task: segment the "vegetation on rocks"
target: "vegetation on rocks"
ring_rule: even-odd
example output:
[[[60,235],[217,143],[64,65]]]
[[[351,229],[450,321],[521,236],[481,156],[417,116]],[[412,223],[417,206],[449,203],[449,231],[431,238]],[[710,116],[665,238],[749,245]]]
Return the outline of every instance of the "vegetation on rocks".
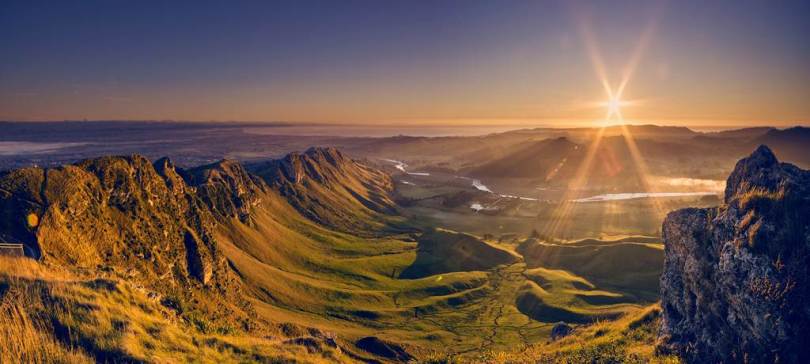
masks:
[[[810,253],[810,173],[789,164],[779,163],[768,147],[761,146],[750,156],[738,162],[727,183],[724,206],[708,209],[686,209],[670,213],[664,223],[665,263],[661,293],[664,316],[659,350],[679,354],[691,362],[707,361],[720,362],[807,362],[810,337],[807,329],[810,325],[810,271],[807,265]]]

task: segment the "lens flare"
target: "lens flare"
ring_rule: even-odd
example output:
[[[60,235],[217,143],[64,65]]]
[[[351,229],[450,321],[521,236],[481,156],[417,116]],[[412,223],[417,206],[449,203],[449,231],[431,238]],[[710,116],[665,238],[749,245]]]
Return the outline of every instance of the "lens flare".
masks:
[[[626,65],[623,69],[618,87],[614,88],[609,81],[605,64],[599,45],[589,24],[584,18],[580,17],[579,28],[586,50],[596,76],[602,86],[607,97],[607,101],[601,104],[606,110],[606,116],[604,122],[590,142],[586,154],[579,165],[575,175],[567,187],[562,201],[553,211],[545,228],[545,235],[553,238],[569,229],[576,205],[574,201],[585,189],[593,167],[595,157],[599,152],[606,127],[611,124],[618,124],[627,147],[641,188],[646,192],[653,192],[653,185],[649,183],[650,173],[646,163],[629,128],[625,125],[622,108],[632,103],[623,100],[624,93],[656,29],[656,16],[652,16],[647,25],[641,33]],[[658,198],[650,198],[650,206],[658,218],[662,217],[666,210]],[[660,2],[656,8],[656,12],[661,10]],[[605,208],[611,208],[608,203]]]
[[[628,103],[621,100],[617,97],[613,97],[603,104],[607,108],[607,113],[605,121],[608,123],[612,122],[619,123],[623,122],[623,118],[621,110],[623,106],[629,105]]]
[[[34,228],[38,226],[39,224],[39,217],[34,213],[29,213],[26,217],[26,223],[29,228]]]

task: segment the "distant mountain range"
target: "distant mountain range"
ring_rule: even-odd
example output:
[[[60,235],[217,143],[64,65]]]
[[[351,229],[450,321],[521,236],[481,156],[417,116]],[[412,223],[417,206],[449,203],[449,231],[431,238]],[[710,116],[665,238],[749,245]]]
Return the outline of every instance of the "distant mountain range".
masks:
[[[768,145],[783,159],[805,166],[810,162],[800,146],[807,145],[807,127],[797,127],[783,130],[767,127],[747,128],[717,132],[698,132],[685,127],[646,125],[611,126],[606,128],[533,128],[476,136],[440,137],[403,136],[387,137],[353,137],[322,135],[273,135],[274,131],[284,129],[285,125],[253,123],[212,123],[111,121],[107,122],[54,122],[42,123],[0,122],[0,170],[32,165],[55,166],[104,155],[142,154],[152,159],[170,155],[177,165],[187,167],[208,164],[226,158],[251,163],[280,158],[291,152],[315,145],[337,147],[353,157],[373,159],[382,158],[403,160],[415,167],[449,171],[467,170],[504,157],[531,142],[564,137],[573,143],[586,147],[596,134],[608,138],[621,137],[625,129],[638,142],[642,156],[656,153],[655,143],[666,143],[676,151],[662,160],[651,158],[647,163],[653,167],[661,163],[668,165],[662,173],[682,173],[688,164],[704,171],[690,170],[708,177],[721,179],[732,169],[734,161],[744,156],[747,151],[763,143]],[[672,160],[692,151],[691,162],[672,166]]]
[[[740,154],[761,144],[770,146],[776,154],[799,165],[810,165],[810,128],[799,127],[782,130],[771,128],[754,128],[704,134],[681,128],[646,126],[627,127],[633,139],[628,139],[623,136],[619,127],[606,128],[598,145],[593,143],[594,129],[569,129],[569,135],[516,143],[502,149],[500,154],[463,170],[473,176],[492,178],[527,178],[550,184],[563,183],[574,177],[578,168],[584,161],[590,148],[596,145],[598,149],[593,152],[594,158],[588,177],[591,183],[608,183],[631,186],[638,183],[639,166],[633,156],[632,145],[637,148],[639,157],[643,159],[650,173],[663,176],[721,179]],[[513,132],[526,137],[538,130]],[[554,128],[554,133],[561,131]]]

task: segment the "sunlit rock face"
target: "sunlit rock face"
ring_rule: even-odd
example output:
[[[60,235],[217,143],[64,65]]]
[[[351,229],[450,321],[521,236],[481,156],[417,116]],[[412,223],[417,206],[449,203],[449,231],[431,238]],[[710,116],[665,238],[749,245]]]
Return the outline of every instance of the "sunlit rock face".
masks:
[[[393,190],[393,181],[389,175],[352,159],[335,148],[325,147],[313,147],[302,153],[291,153],[283,158],[252,166],[252,172],[264,179],[270,187],[280,194],[303,215],[316,222],[343,232],[348,232],[358,235],[368,235],[368,232],[378,230],[384,225],[378,221],[381,214],[395,214],[395,204],[390,198],[390,194]]]
[[[768,147],[761,146],[750,156],[738,162],[727,183],[724,204],[719,207],[704,209],[683,209],[670,213],[664,221],[665,265],[661,281],[663,320],[659,335],[658,350],[679,354],[688,362],[808,362],[810,358],[810,295],[808,291],[810,256],[810,173],[787,163],[779,163]]]
[[[82,161],[75,164],[50,169],[30,168],[11,171],[0,176],[0,233],[24,244],[28,255],[55,264],[88,269],[119,269],[137,276],[139,284],[169,288],[187,283],[187,278],[193,278],[203,284],[225,284],[225,259],[216,254],[212,233],[220,210],[205,207],[195,188],[184,180],[185,172],[176,168],[171,161],[165,158],[153,163],[140,155],[124,157],[104,157]],[[218,187],[214,182],[195,187],[204,192],[204,186]],[[220,270],[216,283],[211,281],[217,266]],[[232,197],[223,193],[221,200]]]

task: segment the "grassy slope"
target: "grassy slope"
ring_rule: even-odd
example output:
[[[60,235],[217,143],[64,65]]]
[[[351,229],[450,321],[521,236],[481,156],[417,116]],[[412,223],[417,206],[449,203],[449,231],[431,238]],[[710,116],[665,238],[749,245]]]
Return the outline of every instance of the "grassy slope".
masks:
[[[416,260],[415,243],[388,238],[362,238],[325,229],[285,210],[283,205],[272,206],[273,214],[260,207],[253,211],[254,226],[245,225],[234,219],[217,236],[223,251],[256,298],[255,305],[258,312],[267,319],[276,322],[293,321],[298,324],[318,327],[352,339],[376,334],[396,342],[438,348],[428,333],[436,330],[440,336],[447,334],[439,322],[413,322],[413,315],[437,315],[443,317],[467,302],[479,299],[489,291],[489,274],[482,272],[453,272],[417,279],[400,279],[394,278]]]
[[[252,211],[253,224],[244,224],[235,219],[221,229],[217,238],[224,252],[254,295],[256,311],[265,319],[275,322],[292,322],[329,331],[349,340],[371,335],[404,345],[410,351],[422,357],[439,352],[471,357],[483,352],[493,352],[532,345],[547,340],[552,324],[562,320],[574,323],[589,323],[599,319],[615,317],[638,309],[636,297],[602,288],[583,277],[566,271],[537,267],[529,269],[514,250],[515,246],[492,241],[476,243],[477,238],[444,230],[435,231],[426,238],[434,245],[448,245],[442,252],[444,261],[459,262],[469,255],[481,255],[478,248],[488,252],[501,252],[517,260],[507,259],[500,265],[475,268],[483,270],[464,272],[461,266],[420,275],[416,279],[403,279],[397,275],[418,263],[417,244],[392,237],[386,238],[363,238],[327,229],[300,217],[285,204],[269,200]],[[642,244],[649,244],[643,237]]]
[[[584,277],[601,287],[632,297],[632,301],[651,302],[657,300],[659,279],[663,263],[663,246],[659,243],[653,243],[649,237],[629,237],[616,240],[606,240],[588,239],[567,243],[536,242],[522,245],[520,249],[530,267],[543,267],[566,270]]]
[[[400,278],[419,278],[449,272],[485,270],[504,264],[510,264],[516,262],[519,258],[516,254],[488,243],[468,234],[458,233],[441,229],[433,229],[419,236],[419,248],[416,259],[411,266],[401,273]]]
[[[575,334],[552,343],[542,344],[529,347],[519,355],[534,357],[536,362],[547,363],[564,361],[570,363],[601,363],[616,362],[639,363],[679,363],[678,358],[658,355],[653,351],[660,319],[660,308],[656,305],[651,305],[631,312],[616,321],[605,321],[577,329]]]
[[[369,356],[352,346],[352,341],[364,336],[374,335],[403,345],[418,357],[424,358],[437,353],[452,354],[464,358],[528,347],[547,340],[552,324],[557,321],[590,322],[598,318],[634,310],[632,305],[603,301],[621,298],[621,294],[601,289],[585,278],[569,272],[538,267],[529,269],[521,259],[480,271],[443,273],[416,279],[397,279],[395,275],[413,264],[417,257],[415,243],[395,238],[362,238],[330,230],[303,218],[282,201],[269,198],[252,211],[249,224],[233,218],[216,233],[220,248],[245,283],[259,318],[271,323],[294,323],[296,327],[311,327],[333,333],[345,340],[340,347],[346,355]],[[123,295],[108,305],[109,318],[90,318],[88,322],[102,322],[103,327],[118,327],[130,317],[138,322],[126,325],[128,334],[112,339],[75,321],[72,331],[80,333],[88,340],[102,342],[90,350],[98,355],[98,347],[138,358],[164,355],[181,361],[204,355],[228,361],[246,354],[282,357],[298,349],[283,340],[270,340],[212,332],[203,318],[198,322],[173,322],[156,313],[166,309],[118,282],[115,293],[96,292],[79,284],[69,285],[96,302],[95,296]],[[551,313],[531,318],[532,313],[520,307],[520,297],[528,293],[540,299],[535,305],[553,309]],[[515,256],[514,246],[490,241],[482,244]],[[166,327],[168,337],[153,337],[148,325]],[[463,251],[455,248],[446,259],[456,259]],[[190,349],[185,346],[187,342],[203,343],[203,347]],[[189,325],[198,332],[180,334]],[[81,345],[67,346],[66,355],[74,355],[70,350]],[[141,305],[155,311],[137,311]],[[327,347],[316,359],[328,354]]]
[[[631,304],[635,300],[625,297],[619,293],[597,289],[595,285],[583,278],[567,271],[542,268],[527,269],[526,276],[528,280],[521,289],[517,301],[518,308],[527,315],[537,320],[548,322],[564,321],[570,323],[587,323],[599,319],[614,318],[638,306]]]
[[[558,363],[581,364],[604,363],[665,363],[676,364],[681,362],[675,357],[658,355],[654,350],[660,318],[660,309],[657,304],[631,311],[616,321],[603,321],[591,325],[576,327],[572,334],[554,342],[544,342],[503,351],[491,351],[468,357],[440,354],[425,358],[424,363],[515,363]]]
[[[221,224],[216,233],[218,245],[244,283],[260,319],[272,324],[288,323],[333,332],[348,341],[342,348],[347,354],[366,355],[353,347],[352,341],[364,336],[374,335],[404,345],[419,357],[440,351],[470,357],[482,352],[492,352],[533,345],[546,339],[553,323],[558,321],[585,322],[626,311],[630,306],[608,302],[621,294],[601,290],[585,278],[566,272],[540,268],[529,269],[521,259],[506,259],[502,265],[474,267],[483,271],[457,271],[464,267],[453,267],[416,279],[397,279],[398,275],[417,261],[416,244],[403,237],[363,238],[330,230],[303,217],[276,195],[269,194],[252,210],[247,223],[235,218]],[[63,319],[79,339],[49,338],[58,343],[68,342],[64,355],[76,355],[71,348],[85,348],[94,355],[114,355],[137,358],[166,356],[180,361],[202,356],[232,360],[245,352],[271,357],[284,355],[295,347],[284,342],[229,334],[230,330],[201,316],[184,315],[174,323],[159,320],[172,316],[166,309],[118,282],[113,290],[76,284],[66,284],[68,297],[81,296],[103,309],[104,317],[98,319],[96,311],[72,310],[68,318],[83,314],[81,321]],[[479,241],[473,236],[442,231],[431,235],[434,244],[455,246],[444,250],[444,261],[457,261],[465,256],[494,253],[517,258],[513,245]],[[151,332],[153,326],[167,327],[167,338]],[[529,297],[531,308],[522,307],[522,297]],[[198,332],[181,334],[190,325]],[[51,301],[41,299],[40,307],[47,307]],[[196,347],[202,339],[212,346]],[[85,307],[81,301],[68,306]],[[57,332],[50,328],[41,332]],[[81,322],[93,322],[93,327]]]
[[[140,361],[167,362],[187,362],[192,361],[223,362],[263,361],[348,362],[352,360],[328,344],[324,338],[315,336],[287,337],[281,334],[266,338],[241,336],[225,333],[207,332],[203,319],[186,321],[125,282],[99,279],[81,279],[65,272],[54,271],[28,259],[0,258],[0,331],[0,362],[62,362],[66,363]]]

